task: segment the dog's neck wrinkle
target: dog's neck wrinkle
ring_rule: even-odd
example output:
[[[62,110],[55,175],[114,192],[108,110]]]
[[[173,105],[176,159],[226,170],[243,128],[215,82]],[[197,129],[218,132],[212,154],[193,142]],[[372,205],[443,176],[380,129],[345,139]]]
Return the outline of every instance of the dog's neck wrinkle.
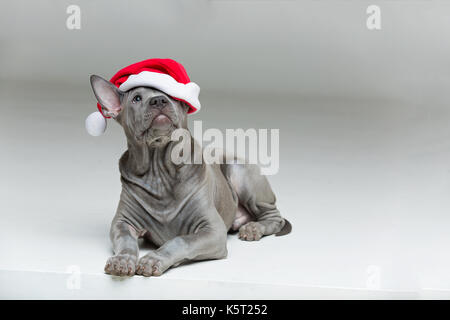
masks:
[[[139,180],[144,184],[151,187],[151,190],[157,197],[166,195],[170,193],[176,181],[176,173],[177,169],[170,159],[171,144],[170,141],[167,145],[159,147],[153,147],[145,145],[139,146],[128,143],[128,155],[127,159],[124,159],[123,168],[126,172],[127,175],[132,175],[135,180]]]
[[[173,163],[170,163],[170,159],[171,158],[167,159],[167,154],[170,149],[171,148],[167,147],[161,148],[153,149],[150,155],[151,161],[150,169],[143,177],[146,184],[151,186],[157,189],[157,194],[161,197],[173,193],[173,187],[176,183],[175,174],[175,169]]]
[[[143,145],[138,145],[128,142],[128,149],[121,158],[119,167],[122,177],[127,181],[137,185],[144,189],[149,195],[164,202],[169,201],[175,197],[175,188],[179,185],[181,180],[186,181],[191,177],[195,177],[197,172],[204,169],[204,164],[200,165],[179,164],[175,165],[172,161],[171,154],[173,147],[180,142],[171,141],[164,146],[158,147]],[[194,141],[191,137],[191,152],[193,152],[193,145]]]
[[[136,146],[129,143],[128,146],[128,152],[127,167],[128,171],[132,172],[137,176],[142,176],[148,171],[150,159],[150,150],[145,147]]]

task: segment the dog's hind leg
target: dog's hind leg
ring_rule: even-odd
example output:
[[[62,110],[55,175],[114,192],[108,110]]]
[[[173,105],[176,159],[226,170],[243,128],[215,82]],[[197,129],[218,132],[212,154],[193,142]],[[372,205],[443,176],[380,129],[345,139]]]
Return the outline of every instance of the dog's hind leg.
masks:
[[[248,223],[249,222],[254,220],[247,210],[239,204],[238,208],[237,209],[236,216],[231,227],[231,230],[233,231],[237,231],[241,228],[240,227]]]
[[[229,180],[232,186],[235,190],[239,199],[239,204],[242,208],[238,209],[238,213],[232,228],[239,228],[239,238],[243,240],[252,241],[259,240],[262,236],[274,234],[281,235],[288,234],[291,230],[291,224],[281,216],[279,211],[276,206],[276,198],[272,190],[266,177],[260,174],[260,169],[257,165],[241,164],[222,164],[222,170]],[[240,212],[243,208],[250,216],[245,217],[245,213]]]

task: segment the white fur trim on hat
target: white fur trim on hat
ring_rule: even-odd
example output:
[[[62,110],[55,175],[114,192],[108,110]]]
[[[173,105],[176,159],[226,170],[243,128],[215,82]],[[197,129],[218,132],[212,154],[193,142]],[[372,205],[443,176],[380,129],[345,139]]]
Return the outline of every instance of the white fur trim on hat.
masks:
[[[143,86],[148,86],[159,90],[171,96],[185,101],[197,110],[194,113],[200,110],[201,106],[199,99],[200,88],[196,83],[192,82],[185,84],[177,82],[174,78],[167,74],[147,71],[143,71],[138,74],[130,75],[126,81],[119,86],[119,89],[124,92],[136,87]]]
[[[98,111],[92,113],[86,118],[85,125],[86,129],[89,134],[93,136],[98,136],[102,135],[105,131],[107,126],[107,122],[104,116]]]

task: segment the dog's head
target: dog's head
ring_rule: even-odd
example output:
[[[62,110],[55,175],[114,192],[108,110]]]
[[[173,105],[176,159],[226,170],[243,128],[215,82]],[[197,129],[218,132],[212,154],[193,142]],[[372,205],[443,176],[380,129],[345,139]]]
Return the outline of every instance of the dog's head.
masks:
[[[137,87],[125,92],[121,91],[110,82],[96,75],[92,75],[90,79],[92,88],[105,116],[109,116],[117,121],[123,128],[128,140],[133,143],[157,147],[166,145],[171,139],[171,135],[174,130],[180,128],[187,129],[187,114],[189,107],[186,103],[174,99],[162,92],[150,87]]]

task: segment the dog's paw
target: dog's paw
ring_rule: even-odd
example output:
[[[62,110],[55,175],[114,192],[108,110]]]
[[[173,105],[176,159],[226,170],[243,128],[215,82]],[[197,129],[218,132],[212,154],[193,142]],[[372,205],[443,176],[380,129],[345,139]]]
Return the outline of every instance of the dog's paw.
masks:
[[[110,257],[107,261],[104,269],[105,273],[118,276],[131,276],[135,274],[136,261],[137,259],[135,256],[127,254],[121,254]]]
[[[147,277],[152,276],[159,276],[171,266],[167,263],[167,259],[157,253],[153,251],[140,258],[136,268],[136,274],[142,275]]]
[[[264,226],[257,222],[253,222],[253,221],[244,225],[239,228],[239,239],[247,241],[257,241],[261,239],[264,234]]]

